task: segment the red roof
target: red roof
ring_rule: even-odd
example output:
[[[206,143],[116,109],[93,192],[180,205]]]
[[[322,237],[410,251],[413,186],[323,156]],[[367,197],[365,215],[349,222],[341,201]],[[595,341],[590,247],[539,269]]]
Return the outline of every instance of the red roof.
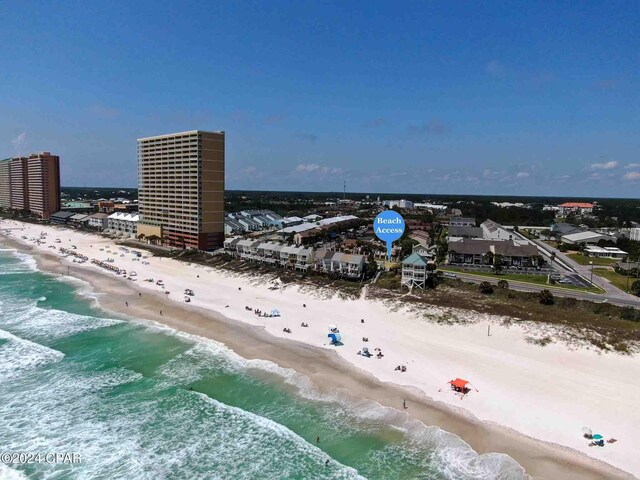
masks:
[[[590,203],[568,202],[563,204],[559,205],[560,207],[571,208],[593,208],[594,204]]]
[[[452,385],[461,389],[464,389],[469,382],[463,379],[457,378],[456,379],[449,382]]]

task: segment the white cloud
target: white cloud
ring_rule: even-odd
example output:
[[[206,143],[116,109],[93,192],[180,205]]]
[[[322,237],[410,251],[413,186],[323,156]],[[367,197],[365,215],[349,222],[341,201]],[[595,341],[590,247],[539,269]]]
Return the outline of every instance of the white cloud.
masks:
[[[635,181],[640,180],[640,172],[630,172],[626,174],[625,174],[623,178],[626,180]]]
[[[482,174],[482,177],[486,179],[489,179],[494,178],[497,176],[498,172],[490,169],[485,169]]]
[[[339,174],[344,173],[344,169],[332,167],[323,166],[313,163],[309,164],[300,164],[295,168],[295,172],[300,173],[309,173],[332,174]]]
[[[11,142],[15,150],[18,151],[24,146],[27,140],[27,132],[22,132],[16,137],[11,140]]]
[[[523,178],[527,178],[531,175],[527,172],[519,172],[516,174],[516,178],[523,179]]]
[[[629,163],[623,168],[627,169],[636,168],[640,167],[640,163]]]
[[[618,166],[618,162],[616,161],[608,161],[610,162],[602,163],[595,163],[590,166],[590,169],[595,170],[608,170],[616,168]]]

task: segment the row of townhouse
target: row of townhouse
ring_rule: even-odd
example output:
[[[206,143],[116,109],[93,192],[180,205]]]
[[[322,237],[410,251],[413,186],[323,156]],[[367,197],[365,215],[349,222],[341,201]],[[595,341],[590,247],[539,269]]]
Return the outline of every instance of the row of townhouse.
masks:
[[[279,215],[269,210],[248,210],[235,213],[230,213],[225,215],[225,234],[228,235],[279,228],[282,228],[284,219]]]
[[[129,213],[117,212],[107,216],[107,228],[109,232],[127,237],[134,238],[137,233],[137,226],[139,221],[139,217],[138,213]]]
[[[313,270],[325,273],[333,273],[350,278],[358,278],[363,275],[365,263],[365,257],[361,255],[346,254],[341,252],[335,252],[324,249],[316,250],[309,248],[272,242],[266,242],[236,237],[225,240],[224,245],[225,252],[236,257],[244,259],[302,271]]]

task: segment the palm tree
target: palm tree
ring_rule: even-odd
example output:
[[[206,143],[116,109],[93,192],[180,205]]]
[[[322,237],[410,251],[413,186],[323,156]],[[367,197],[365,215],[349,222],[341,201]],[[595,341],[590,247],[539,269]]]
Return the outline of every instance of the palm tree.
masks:
[[[503,266],[503,258],[501,254],[497,254],[493,256],[493,264],[495,271],[496,275],[502,272]]]
[[[156,245],[158,241],[161,238],[156,235],[151,235],[147,237],[147,239],[152,245]]]
[[[137,238],[139,241],[143,241],[144,237],[145,239],[145,234],[142,234],[142,233],[138,235]]]

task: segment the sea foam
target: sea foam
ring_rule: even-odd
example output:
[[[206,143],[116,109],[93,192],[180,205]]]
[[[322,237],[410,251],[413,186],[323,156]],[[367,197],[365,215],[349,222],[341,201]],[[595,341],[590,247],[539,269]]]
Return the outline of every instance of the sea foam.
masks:
[[[383,406],[372,400],[357,398],[346,391],[337,389],[319,391],[307,376],[298,373],[292,369],[284,368],[271,361],[255,359],[245,359],[223,344],[213,340],[181,332],[165,327],[164,330],[194,343],[191,348],[166,363],[160,370],[164,376],[182,384],[196,381],[204,377],[207,370],[222,369],[230,373],[241,374],[257,370],[279,376],[285,383],[295,387],[299,397],[333,407],[324,409],[327,422],[338,422],[343,430],[350,430],[354,433],[371,432],[387,427],[395,427],[407,437],[400,451],[388,452],[396,456],[424,455],[428,450],[429,456],[422,459],[426,468],[435,468],[447,478],[453,479],[486,480],[494,479],[507,480],[520,480],[529,478],[522,467],[508,455],[495,453],[479,454],[458,436],[434,426],[428,426],[396,409]],[[381,456],[378,461],[385,462]]]
[[[64,357],[63,353],[45,346],[19,337],[4,330],[0,329],[0,339],[5,340],[0,346],[0,382],[17,378],[24,374],[44,365],[59,361]]]

